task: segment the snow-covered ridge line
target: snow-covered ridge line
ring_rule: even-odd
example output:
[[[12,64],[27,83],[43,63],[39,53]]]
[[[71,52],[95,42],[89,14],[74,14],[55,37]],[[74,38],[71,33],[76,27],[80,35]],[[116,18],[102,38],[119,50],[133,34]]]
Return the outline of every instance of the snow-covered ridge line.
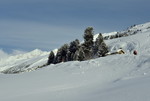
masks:
[[[0,62],[0,72],[8,71],[9,69],[13,71],[15,73],[21,71],[27,71],[23,69],[25,69],[37,66],[37,65],[41,66],[41,64],[39,62],[41,61],[43,65],[43,61],[40,60],[45,60],[45,58],[48,59],[45,57],[48,57],[49,52],[38,50],[40,49],[36,49],[32,51],[27,53],[17,55],[13,56],[9,56],[9,57],[5,59],[1,59]]]
[[[104,40],[119,38],[122,37],[127,37],[128,36],[137,34],[143,32],[150,30],[150,22],[147,23],[138,25],[136,25],[130,26],[127,30],[118,32],[104,33],[103,32]],[[96,41],[96,38],[98,35],[99,34],[95,35],[94,41],[95,39]]]
[[[12,60],[12,58],[17,59],[28,59],[36,56],[48,54],[47,53],[46,51],[42,51],[38,49],[36,49],[30,52],[23,53],[15,55],[11,55],[9,56],[8,54],[7,59],[8,61],[9,59]],[[0,62],[4,60],[2,59],[1,59]],[[4,59],[5,59],[5,58],[4,57]]]

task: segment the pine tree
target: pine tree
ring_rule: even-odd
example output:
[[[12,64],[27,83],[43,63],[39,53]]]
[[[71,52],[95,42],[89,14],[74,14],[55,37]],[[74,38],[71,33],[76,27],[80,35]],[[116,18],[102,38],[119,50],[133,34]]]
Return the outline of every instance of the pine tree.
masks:
[[[93,28],[92,27],[88,27],[88,29],[87,27],[84,33],[84,37],[83,35],[84,39],[84,43],[85,47],[89,49],[92,48],[93,44],[93,34],[94,36]]]
[[[68,44],[64,44],[59,50],[58,48],[58,51],[56,55],[55,62],[54,63],[66,62],[67,60],[68,46]]]
[[[94,45],[94,49],[93,50],[94,56],[98,56],[97,51],[98,53],[98,49],[101,44],[103,41],[103,37],[101,33],[99,33],[98,37],[97,37],[95,42]]]
[[[72,53],[75,53],[78,48],[79,43],[75,41],[74,41],[70,43],[69,51]]]
[[[76,60],[80,61],[84,61],[85,59],[85,54],[83,50],[83,47],[81,46],[78,51],[77,51],[75,56],[77,57],[75,57],[76,59]]]
[[[106,53],[108,53],[108,48],[104,42],[102,42],[98,49],[98,55],[99,57],[103,56],[101,57],[106,56]]]
[[[79,45],[80,43],[81,42],[77,39],[75,39],[76,45]]]
[[[105,56],[108,51],[108,47],[106,45],[104,41],[104,39],[101,33],[99,33],[98,37],[96,39],[94,47],[94,55],[100,57],[101,56]]]
[[[69,48],[68,44],[64,44],[61,48],[62,50],[62,54],[61,52],[62,57],[62,61],[60,62],[66,62],[67,60],[68,46]]]
[[[60,63],[62,61],[61,50],[61,49],[62,48],[58,49],[56,56],[54,60],[54,64]]]
[[[53,63],[54,61],[55,56],[53,51],[51,51],[49,57],[48,58],[47,65],[49,65]]]
[[[77,38],[76,40],[70,43],[69,50],[67,54],[67,60],[69,61],[73,61],[74,59],[75,52],[78,50],[79,46],[79,40]]]
[[[84,34],[83,38],[84,36],[84,40],[83,47],[84,45],[83,50],[83,51],[85,54],[85,59],[87,60],[92,58],[93,56],[93,43],[94,45],[93,39],[94,31],[93,33],[93,28],[91,27],[89,27],[85,30]]]

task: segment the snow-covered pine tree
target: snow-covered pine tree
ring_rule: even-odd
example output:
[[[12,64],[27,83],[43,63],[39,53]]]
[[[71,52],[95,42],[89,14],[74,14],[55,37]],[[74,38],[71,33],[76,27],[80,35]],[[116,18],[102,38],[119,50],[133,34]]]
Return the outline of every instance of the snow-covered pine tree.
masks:
[[[83,51],[85,54],[85,60],[91,59],[93,56],[93,43],[94,45],[93,38],[94,32],[93,31],[93,27],[90,27],[86,28],[84,32],[84,36],[82,37],[84,37],[84,41],[83,46],[84,46]]]
[[[98,55],[99,57],[103,56],[101,57],[106,56],[106,53],[110,52],[108,50],[108,48],[104,41],[103,41],[99,47],[98,50]]]
[[[101,33],[99,33],[98,38],[97,36],[95,43],[94,41],[94,45],[93,52],[95,57],[99,56],[98,55],[97,51],[98,52],[99,45],[100,46],[103,41],[103,37]]]
[[[56,54],[56,56],[54,60],[54,64],[60,63],[62,59],[61,50],[62,52],[61,48],[59,49],[58,50]]]
[[[68,44],[64,44],[62,47],[62,62],[66,62],[67,60],[68,46],[69,48]]]
[[[96,57],[105,56],[108,51],[108,47],[106,45],[104,41],[104,39],[101,33],[99,33],[98,37],[96,39],[94,47],[94,54]]]
[[[79,43],[80,43],[78,39],[76,39],[76,40],[71,42],[68,50],[69,50],[67,54],[67,60],[69,61],[73,61],[74,59],[75,52],[77,51],[79,47]]]
[[[83,50],[83,49],[82,45],[79,49],[80,50],[77,50],[74,58],[79,61],[84,61],[85,59],[85,54]]]
[[[58,48],[58,51],[56,55],[55,62],[55,63],[66,62],[67,60],[68,46],[68,44],[64,44],[59,50]]]
[[[48,58],[47,65],[49,65],[53,63],[54,61],[55,56],[53,51],[51,51]]]

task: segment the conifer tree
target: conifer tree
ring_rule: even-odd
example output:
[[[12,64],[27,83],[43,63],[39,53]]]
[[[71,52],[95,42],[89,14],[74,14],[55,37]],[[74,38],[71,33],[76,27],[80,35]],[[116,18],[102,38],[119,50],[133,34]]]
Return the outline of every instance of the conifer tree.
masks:
[[[88,29],[87,27],[84,33],[84,37],[83,35],[84,39],[84,43],[83,44],[84,48],[83,46],[83,51],[85,54],[85,59],[87,60],[92,58],[93,56],[93,42],[94,44],[93,39],[93,34],[94,36],[93,28],[92,27],[88,27]]]
[[[108,48],[104,42],[102,42],[98,49],[98,54],[99,58],[101,55],[102,57],[107,55],[105,54],[108,53]]]
[[[79,40],[77,38],[76,40],[70,43],[69,50],[67,54],[67,60],[69,61],[73,61],[74,59],[75,52],[78,50],[79,46]]]
[[[53,63],[54,61],[55,56],[53,51],[51,51],[48,58],[47,65],[49,65]]]
[[[98,37],[96,39],[94,47],[94,55],[100,57],[101,56],[105,56],[105,55],[108,51],[108,47],[106,45],[104,41],[104,39],[101,33],[99,33]]]
[[[81,42],[77,39],[75,39],[76,45],[79,45],[80,43]]]
[[[75,56],[76,60],[80,61],[84,61],[85,59],[85,54],[83,50],[83,49],[82,45],[76,53],[76,58]]]
[[[54,60],[54,64],[60,63],[62,59],[60,58],[62,58],[61,53],[61,48],[59,49],[58,50],[56,54],[56,56]]]
[[[74,41],[70,43],[69,51],[72,53],[76,53],[75,52],[78,48],[79,43],[77,42],[79,41]]]
[[[67,60],[67,58],[68,46],[69,48],[68,44],[64,44],[61,48],[62,50],[62,54],[61,52],[62,57],[62,61],[60,62],[66,62]]]
[[[67,59],[68,46],[69,45],[65,44],[59,49],[58,50],[58,51],[56,55],[55,62],[55,63],[66,62],[67,60]]]
[[[87,27],[84,33],[84,37],[83,35],[84,39],[84,43],[85,47],[89,49],[93,47],[93,34],[94,36],[93,28],[92,27],[88,27],[88,29]]]
[[[103,37],[101,33],[99,33],[98,38],[97,36],[96,40],[94,44],[94,47],[93,52],[95,56],[98,56],[97,51],[98,53],[98,49],[101,44],[103,41]]]

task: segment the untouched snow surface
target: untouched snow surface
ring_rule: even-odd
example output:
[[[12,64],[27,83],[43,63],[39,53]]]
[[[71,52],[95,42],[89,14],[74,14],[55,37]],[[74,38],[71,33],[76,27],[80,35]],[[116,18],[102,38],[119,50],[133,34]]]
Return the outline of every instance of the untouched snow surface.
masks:
[[[114,39],[105,41],[108,46],[109,44],[110,51],[115,51],[121,48],[126,52],[126,54],[120,55],[112,55],[95,59],[90,60],[81,62],[77,61],[63,63],[52,65],[33,71],[37,66],[40,66],[46,63],[49,52],[43,52],[39,50],[35,50],[29,53],[19,55],[15,56],[11,56],[6,59],[0,59],[0,71],[2,72],[6,71],[12,73],[12,71],[20,71],[25,73],[13,74],[6,74],[0,73],[0,101],[150,101],[150,49],[150,23],[145,23],[147,24],[138,25],[130,29],[135,30],[139,29],[141,32],[131,36]],[[138,50],[138,55],[132,55],[134,50]],[[30,70],[32,72],[26,72]],[[115,32],[111,33],[114,34]]]

